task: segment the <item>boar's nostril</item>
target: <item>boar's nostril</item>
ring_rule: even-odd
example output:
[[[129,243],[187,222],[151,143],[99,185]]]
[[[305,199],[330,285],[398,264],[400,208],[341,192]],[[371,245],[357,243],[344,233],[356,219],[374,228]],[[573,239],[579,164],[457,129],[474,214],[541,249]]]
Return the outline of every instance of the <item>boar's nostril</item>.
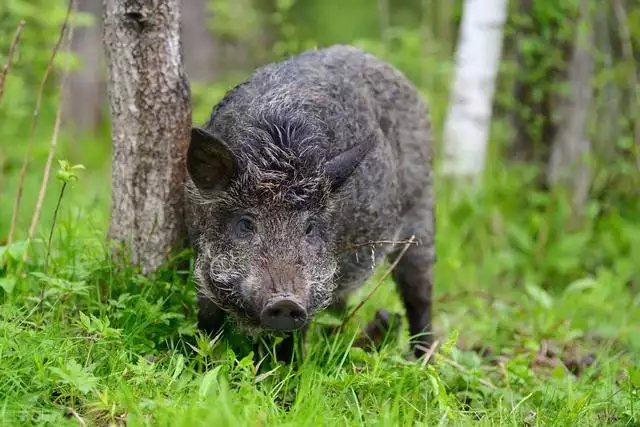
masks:
[[[296,301],[290,298],[277,297],[269,301],[262,312],[261,317],[261,322],[264,328],[280,331],[289,331],[297,329],[304,325],[307,319],[307,313],[304,307]]]

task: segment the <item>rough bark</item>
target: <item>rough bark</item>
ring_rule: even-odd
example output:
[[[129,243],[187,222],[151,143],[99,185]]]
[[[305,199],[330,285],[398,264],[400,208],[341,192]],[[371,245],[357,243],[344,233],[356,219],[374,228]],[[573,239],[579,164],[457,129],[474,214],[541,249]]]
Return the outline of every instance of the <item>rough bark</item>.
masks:
[[[101,0],[77,0],[77,10],[91,15],[94,19],[93,25],[75,28],[70,50],[79,57],[82,67],[69,76],[63,97],[64,101],[62,122],[66,128],[70,128],[80,133],[91,132],[95,131],[101,119],[106,99],[106,85],[103,64],[104,57],[101,42],[102,25],[101,18]]]
[[[569,67],[569,78],[570,94],[559,98],[561,114],[559,124],[559,130],[553,143],[547,174],[550,186],[556,188],[561,187],[569,191],[574,219],[579,219],[587,200],[590,184],[590,171],[588,167],[586,156],[590,153],[591,147],[587,127],[592,96],[592,82],[594,63],[591,55],[593,48],[594,40],[587,0],[580,0],[580,22],[577,28],[573,55]]]
[[[502,47],[503,29],[507,11],[507,0],[466,0],[464,4],[463,15],[456,57],[456,69],[450,106],[445,123],[444,140],[445,157],[443,167],[447,175],[477,177],[483,173],[488,142],[496,75],[498,71]]]
[[[184,72],[180,34],[180,0],[103,0],[104,37],[108,74],[108,88],[112,119],[112,201],[109,237],[117,243],[125,244],[130,251],[132,261],[146,272],[154,271],[165,262],[170,252],[184,243],[183,186],[186,175],[185,158],[190,133],[191,119],[189,86]]]

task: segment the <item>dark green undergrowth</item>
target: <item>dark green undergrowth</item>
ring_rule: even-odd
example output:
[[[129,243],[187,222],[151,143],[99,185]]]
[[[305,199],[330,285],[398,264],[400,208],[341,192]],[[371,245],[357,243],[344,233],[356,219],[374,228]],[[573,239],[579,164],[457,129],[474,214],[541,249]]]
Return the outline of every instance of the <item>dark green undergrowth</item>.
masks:
[[[403,312],[391,281],[382,286],[341,335],[327,337],[320,325],[336,320],[323,316],[311,327],[303,359],[293,366],[280,365],[267,355],[254,358],[250,347],[201,336],[195,328],[195,291],[188,265],[189,253],[179,254],[174,262],[155,277],[146,277],[130,269],[116,270],[106,254],[104,234],[107,219],[108,193],[97,190],[107,173],[90,169],[69,191],[59,214],[47,271],[43,267],[51,212],[44,213],[40,237],[33,243],[27,264],[21,265],[24,241],[2,248],[3,267],[0,280],[0,417],[2,424],[99,425],[126,423],[130,425],[469,425],[638,425],[640,421],[640,238],[640,203],[625,203],[623,210],[610,201],[593,201],[581,228],[571,228],[563,199],[535,190],[531,171],[503,168],[489,175],[485,186],[467,195],[454,192],[439,179],[435,320],[438,348],[428,365],[410,358],[405,327],[376,353],[350,347],[354,337],[379,308]],[[379,266],[375,279],[351,301],[355,306],[374,285],[387,266]],[[44,210],[53,209],[58,182],[49,190],[53,195]],[[1,223],[8,224],[8,211],[3,206]]]

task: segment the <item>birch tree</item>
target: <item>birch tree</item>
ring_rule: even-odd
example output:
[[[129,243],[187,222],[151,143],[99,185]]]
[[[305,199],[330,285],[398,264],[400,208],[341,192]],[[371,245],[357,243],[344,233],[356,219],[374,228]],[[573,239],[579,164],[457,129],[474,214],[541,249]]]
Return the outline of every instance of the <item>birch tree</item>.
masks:
[[[130,250],[132,261],[146,272],[154,271],[165,262],[171,251],[183,243],[184,233],[183,208],[183,186],[186,175],[185,158],[190,133],[191,119],[189,86],[184,72],[180,33],[180,0],[103,0],[104,40],[108,73],[108,90],[112,119],[112,199],[109,238]]]
[[[443,168],[445,173],[449,175],[477,177],[484,171],[496,76],[498,71],[503,39],[503,29],[507,11],[507,0],[465,0],[459,38],[456,53],[456,66],[452,92],[444,130],[444,157]]]

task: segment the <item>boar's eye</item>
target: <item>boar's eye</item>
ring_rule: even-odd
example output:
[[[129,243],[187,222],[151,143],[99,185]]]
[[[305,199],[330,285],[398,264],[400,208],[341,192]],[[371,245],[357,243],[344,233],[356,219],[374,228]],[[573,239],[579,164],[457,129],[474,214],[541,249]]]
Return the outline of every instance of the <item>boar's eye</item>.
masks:
[[[242,216],[236,221],[234,229],[235,233],[237,237],[243,239],[247,239],[251,237],[255,232],[255,225],[252,219],[246,216]]]
[[[305,230],[305,234],[307,238],[314,238],[319,236],[320,232],[320,225],[318,221],[312,219],[307,222]]]

